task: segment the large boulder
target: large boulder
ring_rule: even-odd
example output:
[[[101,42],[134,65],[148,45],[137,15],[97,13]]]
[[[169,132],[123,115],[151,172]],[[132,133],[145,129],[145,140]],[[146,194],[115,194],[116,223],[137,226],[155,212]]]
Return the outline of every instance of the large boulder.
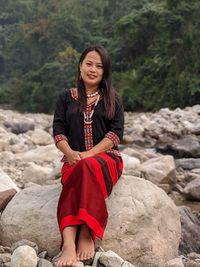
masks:
[[[39,186],[30,187],[23,190],[16,194],[7,206],[2,214],[0,224],[0,236],[1,244],[5,244],[7,246],[11,246],[15,242],[22,239],[26,239],[35,243],[38,244],[40,251],[48,250],[50,255],[54,255],[58,253],[60,244],[60,237],[56,217],[56,212],[58,197],[60,193],[61,189],[60,185],[41,186],[37,185]]]
[[[141,266],[146,267],[163,266],[165,262],[176,257],[180,240],[181,232],[179,213],[174,203],[167,195],[164,191],[149,181],[131,176],[122,176],[116,186],[107,203],[109,214],[109,219],[104,238],[101,244],[105,250],[112,250],[119,254],[121,257],[135,264],[141,264]]]
[[[142,163],[139,167],[140,172],[142,177],[158,185],[169,185],[169,189],[166,191],[170,191],[176,181],[176,173],[175,164],[174,160],[172,156],[166,155],[168,156],[162,156],[155,158],[150,159]]]
[[[175,205],[165,192],[150,182],[133,176],[122,176],[113,191],[107,202],[108,206],[109,219],[102,245],[106,250],[110,249],[116,252],[123,258],[133,263],[141,263],[143,267],[148,266],[161,266],[165,262],[176,257],[180,238],[180,228],[179,213]],[[21,239],[26,239],[38,244],[40,250],[47,250],[50,256],[56,255],[59,251],[60,239],[56,217],[56,207],[61,188],[59,184],[51,186],[39,186],[27,188],[16,194],[12,200],[7,206],[2,215],[0,223],[0,240],[3,245],[9,246],[14,242]]]

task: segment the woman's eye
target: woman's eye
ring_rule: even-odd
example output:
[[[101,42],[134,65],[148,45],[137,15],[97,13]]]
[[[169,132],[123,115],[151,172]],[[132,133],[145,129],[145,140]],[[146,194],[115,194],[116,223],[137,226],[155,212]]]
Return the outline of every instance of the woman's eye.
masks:
[[[103,66],[101,65],[97,65],[97,68],[103,68]]]

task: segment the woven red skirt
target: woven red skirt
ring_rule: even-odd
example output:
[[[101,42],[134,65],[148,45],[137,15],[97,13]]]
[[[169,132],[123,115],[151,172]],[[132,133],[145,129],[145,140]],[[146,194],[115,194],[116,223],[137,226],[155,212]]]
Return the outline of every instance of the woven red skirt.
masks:
[[[62,191],[59,199],[57,213],[58,222],[61,235],[64,228],[68,226],[77,226],[83,224],[87,224],[91,231],[94,241],[96,237],[102,239],[107,222],[108,215],[105,200],[109,196],[112,191],[112,189],[121,175],[123,167],[122,157],[109,152],[105,152],[81,160],[71,166],[67,163],[64,163],[62,170]]]

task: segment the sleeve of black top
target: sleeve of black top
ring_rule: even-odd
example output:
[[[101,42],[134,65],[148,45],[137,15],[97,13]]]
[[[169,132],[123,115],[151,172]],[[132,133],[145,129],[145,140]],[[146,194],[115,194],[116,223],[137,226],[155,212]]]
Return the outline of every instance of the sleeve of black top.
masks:
[[[56,106],[54,114],[53,123],[53,134],[54,138],[56,135],[63,135],[67,137],[67,128],[66,119],[67,101],[67,92],[63,93],[58,97],[57,103],[56,101]]]
[[[123,137],[124,127],[124,111],[123,106],[118,96],[116,96],[115,113],[114,117],[110,120],[110,131],[113,132],[118,136],[120,141],[121,141]]]

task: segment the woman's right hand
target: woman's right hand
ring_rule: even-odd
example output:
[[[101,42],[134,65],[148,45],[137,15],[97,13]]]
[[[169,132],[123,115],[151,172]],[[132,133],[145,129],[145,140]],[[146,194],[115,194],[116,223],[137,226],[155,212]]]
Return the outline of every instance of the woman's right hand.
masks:
[[[77,162],[77,161],[81,160],[81,158],[79,154],[81,152],[72,150],[71,149],[70,153],[69,153],[66,155],[65,155],[67,158],[68,162],[70,165],[70,166]]]

